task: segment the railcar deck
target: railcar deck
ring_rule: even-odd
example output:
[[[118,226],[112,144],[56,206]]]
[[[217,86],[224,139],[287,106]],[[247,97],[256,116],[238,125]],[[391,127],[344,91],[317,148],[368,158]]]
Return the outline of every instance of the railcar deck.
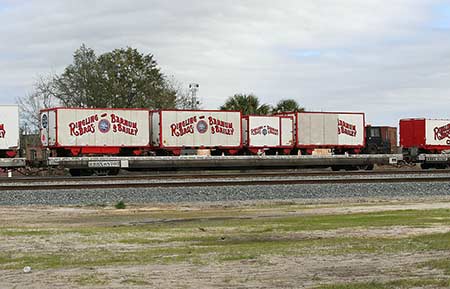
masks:
[[[93,169],[106,168],[139,169],[218,169],[253,168],[270,168],[281,167],[286,168],[317,167],[344,166],[358,166],[396,164],[402,161],[403,157],[401,154],[380,154],[376,155],[316,155],[282,156],[179,156],[175,157],[171,156],[158,157],[160,156],[132,157],[114,157],[110,156],[100,157],[53,157],[48,159],[48,166],[60,166],[71,169]]]

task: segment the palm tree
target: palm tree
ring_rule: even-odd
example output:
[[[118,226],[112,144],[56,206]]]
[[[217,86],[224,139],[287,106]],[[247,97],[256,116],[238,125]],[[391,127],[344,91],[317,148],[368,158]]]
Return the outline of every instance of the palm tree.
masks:
[[[289,112],[299,112],[304,111],[304,108],[299,106],[299,104],[293,99],[286,99],[279,101],[276,106],[272,109],[272,113]]]
[[[228,98],[224,105],[219,108],[222,110],[236,110],[241,111],[244,115],[248,115],[252,114],[257,115],[266,115],[270,113],[271,109],[270,105],[264,104],[260,104],[258,97],[252,94],[236,94],[233,96]]]

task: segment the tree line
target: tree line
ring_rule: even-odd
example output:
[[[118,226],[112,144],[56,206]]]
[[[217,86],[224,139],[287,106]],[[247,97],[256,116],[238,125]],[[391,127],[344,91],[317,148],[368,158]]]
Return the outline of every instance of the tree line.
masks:
[[[144,54],[133,48],[123,48],[97,55],[93,49],[86,47],[84,44],[73,53],[73,63],[67,66],[62,73],[39,78],[35,83],[32,93],[19,97],[17,101],[20,107],[22,119],[21,126],[25,132],[37,132],[39,128],[39,109],[57,106],[91,108],[103,107],[110,108],[189,109],[198,109],[200,105],[187,90],[182,88],[181,84],[174,79],[163,74],[152,54]],[[273,107],[266,104],[261,104],[257,96],[250,94],[235,94],[227,99],[220,109],[225,110],[240,110],[245,115],[249,114],[264,115],[272,113],[303,110],[294,99],[283,100]]]

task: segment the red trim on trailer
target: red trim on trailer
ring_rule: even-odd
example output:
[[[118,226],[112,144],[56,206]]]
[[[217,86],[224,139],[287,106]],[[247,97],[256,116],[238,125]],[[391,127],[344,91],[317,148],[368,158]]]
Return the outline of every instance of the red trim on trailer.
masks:
[[[278,117],[279,123],[280,132],[279,137],[279,145],[281,148],[282,144],[282,133],[283,135],[282,122],[281,117]]]
[[[245,145],[242,141],[242,145],[245,147],[246,146],[248,147],[250,142],[249,131],[249,117],[246,115],[245,115],[241,117],[241,124],[243,128],[243,121],[246,121],[247,129],[246,135],[247,137],[247,142]],[[245,132],[241,130],[241,135],[243,136]]]
[[[143,147],[135,146],[137,147],[123,146],[124,147],[116,146],[61,146],[57,145],[59,146],[52,146],[47,148],[54,149],[63,149],[71,151],[72,155],[76,156],[77,155],[81,153],[82,154],[104,154],[115,155],[119,154],[121,149],[127,148],[134,149],[132,151],[134,155],[141,155],[143,150],[148,150],[148,148],[147,147]]]
[[[364,146],[362,145],[345,145],[327,144],[322,144],[318,145],[310,144],[308,145],[299,145],[296,147],[301,148],[364,148]]]
[[[160,111],[177,112],[226,112],[238,112],[242,114],[241,111],[235,110],[199,110],[191,109],[193,110],[179,109],[163,109],[159,110],[153,110],[156,111]]]
[[[8,150],[5,152],[7,157],[12,158],[13,158],[17,155],[17,151],[12,150]]]
[[[59,132],[58,123],[59,123],[58,118],[58,110],[54,110],[55,116],[54,115],[55,121],[55,146],[58,146],[59,145],[58,130]],[[50,112],[49,113],[50,115]],[[49,134],[50,136],[50,133]]]
[[[239,149],[242,149],[243,147],[243,141],[242,124],[242,113],[243,112],[239,111],[239,123],[240,129],[239,127],[240,138],[239,145]],[[230,154],[234,154],[233,155],[238,153],[239,152],[232,153],[230,150]]]
[[[159,124],[159,148],[162,149],[164,147],[163,142],[163,132],[162,134],[163,130],[162,127],[163,119],[162,115],[163,115],[162,111],[158,111],[160,121]]]
[[[366,127],[365,115],[363,112],[363,129],[362,127],[363,131],[363,148],[367,147],[366,146],[366,131],[365,127]]]
[[[364,115],[366,113],[362,112],[349,112],[331,111],[322,112],[318,111],[301,111],[303,112],[298,112],[295,114],[351,114],[349,115],[356,114],[360,114]]]
[[[148,109],[142,108],[89,108],[71,107],[55,107],[51,108],[41,109],[40,112],[44,112],[54,110],[121,110],[128,111],[126,110],[143,111],[149,111]]]

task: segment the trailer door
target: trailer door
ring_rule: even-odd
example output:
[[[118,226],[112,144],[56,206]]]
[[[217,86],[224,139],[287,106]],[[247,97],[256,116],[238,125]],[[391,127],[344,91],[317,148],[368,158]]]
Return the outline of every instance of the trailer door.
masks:
[[[281,131],[280,138],[281,143],[279,144],[282,146],[292,146],[294,143],[294,133],[293,129],[294,129],[293,117],[289,116],[281,116],[280,119],[280,127]]]

